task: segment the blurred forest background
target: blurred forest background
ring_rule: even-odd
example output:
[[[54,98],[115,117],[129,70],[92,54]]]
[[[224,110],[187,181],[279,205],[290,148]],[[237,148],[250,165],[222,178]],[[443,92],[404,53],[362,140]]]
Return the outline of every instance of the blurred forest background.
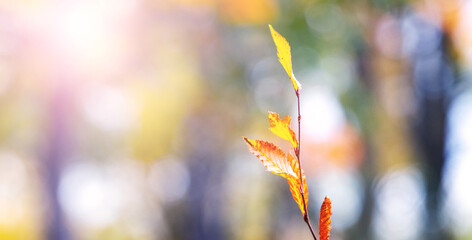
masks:
[[[472,1],[460,0],[330,0],[23,0],[15,1],[1,0],[0,5],[0,240],[193,239],[197,240],[240,239],[311,239],[284,179],[266,172],[259,160],[249,153],[241,136],[258,137],[280,143],[268,129],[267,111],[296,116],[296,98],[291,84],[278,60],[268,27],[271,23],[291,44],[294,72],[302,86],[302,158],[310,191],[309,210],[316,228],[318,210],[325,195],[333,200],[332,240],[364,239],[406,240],[413,239],[472,239]]]

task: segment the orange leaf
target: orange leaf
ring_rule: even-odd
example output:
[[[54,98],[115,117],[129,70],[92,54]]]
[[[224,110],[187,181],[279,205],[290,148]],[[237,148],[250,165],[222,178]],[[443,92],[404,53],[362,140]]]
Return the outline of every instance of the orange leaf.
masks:
[[[319,227],[319,236],[320,240],[329,240],[331,225],[330,227],[331,221],[331,217],[332,213],[331,208],[331,200],[326,196],[320,210]]]
[[[292,178],[293,179],[288,179],[289,187],[290,185],[290,190],[295,201],[298,205],[303,215],[304,213],[305,215],[305,205],[307,206],[309,198],[309,196],[308,187],[307,187],[305,174],[303,170],[303,168],[301,172],[302,176],[300,174],[299,162],[296,160],[292,162],[291,166],[294,172],[296,173],[297,177],[296,179]],[[300,176],[302,178],[303,184],[303,191],[304,201],[303,203],[303,198],[301,193],[300,178]]]
[[[290,154],[286,154],[280,149],[272,143],[258,140],[253,140],[243,137],[248,145],[251,152],[259,158],[268,171],[281,176],[288,179],[291,178],[297,178],[297,174],[293,170],[291,166],[291,162],[297,162]]]
[[[291,117],[287,115],[284,119],[280,119],[278,114],[274,112],[269,111],[268,118],[269,118],[270,126],[270,130],[275,134],[278,136],[291,142],[294,148],[298,148],[298,142],[295,135],[294,131],[292,130],[290,126],[291,122]]]
[[[288,179],[288,181],[292,195],[293,198],[298,205],[303,215],[304,213],[305,215],[305,210],[302,196],[301,191],[300,182],[299,178],[290,178],[292,179]],[[305,205],[309,204],[308,203],[308,196],[309,194],[305,176],[303,169],[302,171],[303,190],[304,194],[303,194],[305,201]],[[297,175],[299,175],[298,168],[298,162],[297,165]]]
[[[305,213],[302,195],[301,193],[299,165],[297,160],[290,154],[283,153],[283,151],[273,144],[268,142],[257,140],[253,140],[243,137],[248,145],[251,152],[259,158],[268,171],[281,176],[287,179],[289,184],[292,195],[294,199],[297,203],[300,209],[303,214]],[[306,184],[306,180],[303,170],[302,172],[303,189],[306,205],[308,202],[308,189]]]
[[[277,53],[279,60],[289,77],[297,94],[301,88],[301,84],[297,81],[293,73],[291,58],[291,53],[290,46],[287,40],[281,35],[276,31],[273,28],[269,23],[269,26],[271,33],[273,39],[277,49]]]

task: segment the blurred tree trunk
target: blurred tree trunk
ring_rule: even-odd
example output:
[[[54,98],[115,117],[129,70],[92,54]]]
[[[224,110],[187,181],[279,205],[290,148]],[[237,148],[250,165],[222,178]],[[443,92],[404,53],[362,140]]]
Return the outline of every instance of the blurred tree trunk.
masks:
[[[204,240],[215,240],[226,239],[224,235],[224,221],[223,204],[225,192],[223,188],[224,152],[225,127],[221,124],[225,122],[218,113],[214,104],[194,111],[189,117],[186,122],[184,147],[181,149],[187,149],[181,154],[184,154],[190,170],[190,183],[188,196],[179,208],[168,212],[171,223],[170,225],[173,239]]]
[[[52,240],[67,240],[72,239],[65,223],[62,207],[59,201],[58,189],[62,166],[64,159],[67,155],[67,150],[69,142],[68,127],[68,110],[70,106],[70,98],[68,88],[64,82],[59,80],[52,90],[47,119],[46,138],[44,157],[45,174],[45,191],[48,203],[47,213],[48,219],[45,239]]]
[[[426,193],[426,204],[427,216],[424,239],[434,240],[445,239],[449,239],[441,229],[440,216],[440,204],[442,200],[441,189],[442,175],[445,157],[446,122],[452,89],[455,81],[455,77],[453,69],[453,62],[448,50],[450,46],[447,36],[443,31],[432,24],[415,16],[411,21],[418,38],[411,60],[412,63],[413,81],[415,88],[415,97],[417,108],[416,116],[412,123],[418,146],[422,154],[425,167]],[[438,41],[436,46],[433,41]]]

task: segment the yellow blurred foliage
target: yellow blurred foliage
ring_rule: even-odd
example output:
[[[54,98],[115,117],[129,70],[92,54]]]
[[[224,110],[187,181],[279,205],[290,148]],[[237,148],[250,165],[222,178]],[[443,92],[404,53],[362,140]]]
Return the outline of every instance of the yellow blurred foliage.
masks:
[[[0,198],[0,239],[11,240],[42,240],[44,223],[41,221],[43,214],[41,206],[40,195],[41,186],[38,175],[36,174],[37,168],[31,159],[25,159],[16,155],[15,153],[0,149],[0,183],[4,184],[0,189],[1,193]]]
[[[220,0],[218,3],[218,9],[220,17],[225,21],[229,23],[238,24],[267,24],[274,21],[277,17],[278,13],[278,3],[274,0],[241,0],[237,1],[231,0]]]
[[[138,81],[134,89],[135,98],[140,106],[139,120],[137,128],[132,134],[131,138],[133,151],[136,158],[147,161],[151,161],[173,150],[172,144],[178,134],[180,124],[182,123],[182,119],[192,106],[198,102],[198,97],[201,87],[201,83],[197,70],[196,63],[191,52],[185,44],[180,44],[177,40],[171,47],[165,48],[158,46],[154,61],[161,71],[157,80],[152,80]]]

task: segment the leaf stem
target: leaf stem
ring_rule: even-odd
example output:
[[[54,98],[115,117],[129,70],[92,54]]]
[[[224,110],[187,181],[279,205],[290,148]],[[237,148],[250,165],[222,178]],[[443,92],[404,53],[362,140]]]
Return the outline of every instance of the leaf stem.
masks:
[[[305,213],[303,217],[304,220],[307,224],[314,239],[317,240],[311,224],[310,222],[309,215],[307,207],[307,203],[305,201],[305,196],[303,182],[302,171],[302,167],[300,158],[301,138],[301,121],[300,100],[300,94],[299,90],[296,90],[297,101],[298,105],[298,146],[295,150],[295,151],[299,166],[300,186],[300,192],[302,196],[302,200],[305,212]]]

